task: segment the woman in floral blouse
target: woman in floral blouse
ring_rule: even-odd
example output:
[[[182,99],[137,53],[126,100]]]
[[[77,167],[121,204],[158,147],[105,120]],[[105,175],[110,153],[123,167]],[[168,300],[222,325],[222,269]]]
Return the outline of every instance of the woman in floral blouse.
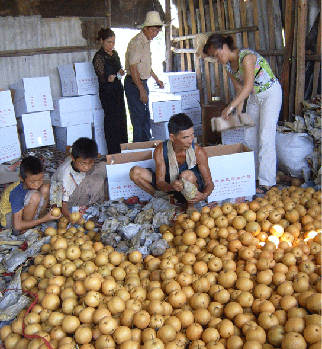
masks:
[[[255,123],[255,127],[249,127],[245,129],[245,144],[254,150],[256,175],[258,180],[257,193],[265,193],[272,186],[276,185],[276,153],[275,146],[276,126],[281,108],[282,102],[282,90],[280,84],[271,69],[267,61],[260,55],[256,52],[249,49],[239,49],[235,47],[233,38],[230,36],[225,36],[214,34],[209,37],[203,49],[205,54],[216,59],[219,63],[223,64],[234,85],[236,92],[236,96],[223,111],[221,116],[226,119],[236,109],[237,115],[241,113],[243,109],[245,99],[248,97],[246,111],[253,119]]]
[[[99,96],[104,112],[104,129],[108,152],[108,154],[121,153],[120,143],[128,143],[127,127],[127,123],[124,98],[124,90],[121,82],[121,78],[124,74],[118,54],[114,49],[115,43],[115,34],[110,28],[102,29],[98,33],[98,40],[100,40],[102,46],[96,53],[93,59],[93,64],[99,83]]]

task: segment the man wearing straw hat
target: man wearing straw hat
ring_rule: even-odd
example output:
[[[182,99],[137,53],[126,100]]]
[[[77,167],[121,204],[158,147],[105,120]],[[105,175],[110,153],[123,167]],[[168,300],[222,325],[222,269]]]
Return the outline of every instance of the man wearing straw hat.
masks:
[[[150,131],[150,112],[148,106],[148,98],[149,92],[146,80],[152,76],[160,88],[164,88],[162,81],[158,79],[152,68],[150,45],[150,41],[154,39],[162,29],[165,24],[161,20],[158,11],[151,11],[146,14],[146,19],[144,23],[137,28],[142,28],[139,34],[132,38],[128,45],[125,57],[125,68],[127,73],[124,84],[125,92],[127,98],[133,130],[133,142],[140,142],[149,141],[151,136]]]

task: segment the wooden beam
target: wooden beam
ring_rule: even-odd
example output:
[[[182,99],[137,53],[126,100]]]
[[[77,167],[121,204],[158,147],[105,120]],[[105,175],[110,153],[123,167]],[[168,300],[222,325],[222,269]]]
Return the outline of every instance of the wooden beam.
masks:
[[[306,37],[307,15],[307,0],[298,0],[298,19],[297,54],[297,66],[295,100],[295,115],[301,115],[302,109],[302,104],[304,100],[305,84],[305,41]]]
[[[238,28],[237,28],[229,30],[221,30],[217,31],[205,32],[202,34],[208,35],[217,34],[224,35],[228,35],[242,32],[247,31],[257,31],[259,28],[256,26],[252,26],[254,27]],[[196,37],[196,34],[192,34],[190,35],[174,37],[172,41],[177,42],[188,39],[192,39]]]
[[[252,3],[253,9],[253,13],[254,25],[258,27],[258,15],[257,0],[253,0]],[[257,31],[255,31],[255,46],[256,50],[259,50],[260,48],[260,41],[259,32]]]
[[[94,46],[75,46],[55,47],[37,48],[29,49],[15,50],[11,50],[1,51],[0,54],[0,58],[3,57],[12,57],[31,56],[43,54],[56,54],[65,53],[80,52],[92,50],[97,50],[98,46],[92,45]]]

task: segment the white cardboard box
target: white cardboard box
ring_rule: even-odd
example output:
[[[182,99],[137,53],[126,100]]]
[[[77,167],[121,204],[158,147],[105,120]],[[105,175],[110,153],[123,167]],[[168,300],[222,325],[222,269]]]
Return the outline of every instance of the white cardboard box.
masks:
[[[55,126],[65,127],[74,125],[91,123],[93,121],[92,110],[92,105],[91,96],[85,95],[84,96],[70,97],[54,99],[54,109],[51,113],[51,117],[52,123]]]
[[[182,110],[184,113],[186,109],[196,108],[200,108],[200,94],[199,90],[192,90],[194,91],[178,92],[174,94],[181,97],[182,106]]]
[[[93,133],[93,136],[98,146],[98,152],[102,155],[106,155],[108,152],[107,147],[104,130],[104,126],[102,125],[96,126],[94,125],[92,129]]]
[[[180,100],[170,101],[153,102],[152,105],[152,110],[150,110],[151,115],[151,119],[152,119],[154,123],[163,122],[169,121],[169,120],[174,114],[181,113],[182,109],[181,108],[181,102]]]
[[[0,146],[0,163],[2,163],[13,160],[13,159],[17,159],[21,157],[21,151],[20,144],[18,136],[17,128],[16,124],[12,126],[0,128],[0,137],[1,141]]]
[[[151,124],[152,136],[156,139],[163,141],[169,139],[168,124],[168,122],[157,123],[151,122]]]
[[[98,94],[94,94],[96,95],[91,95],[92,106],[92,110],[94,126],[100,126],[104,125],[104,111],[102,107],[100,99]]]
[[[12,101],[11,91],[7,90],[5,91],[0,91],[0,127],[4,127],[11,126],[16,124],[16,120],[15,116],[14,107]]]
[[[142,200],[147,200],[151,198],[151,195],[147,193],[134,184],[131,180],[129,176],[130,169],[134,166],[140,166],[146,168],[151,168],[155,171],[155,163],[152,157],[152,151],[141,151],[143,152],[126,153],[122,153],[110,155],[106,156],[108,165],[106,166],[107,174],[109,195],[109,199],[112,200],[120,198],[128,198],[132,196],[138,196]]]
[[[196,125],[201,124],[202,120],[201,113],[201,108],[200,106],[198,107],[184,110],[183,113],[184,113],[188,116],[189,116],[195,126]]]
[[[40,111],[44,111],[53,110],[53,104],[49,77],[35,77],[31,78],[24,78],[19,82],[10,86],[10,89],[14,90],[14,103],[15,113],[17,117],[21,116],[23,114],[28,113],[32,113]]]
[[[196,90],[197,86],[196,81],[196,72],[171,72],[169,73],[165,73],[159,74],[159,78],[164,84],[164,89],[160,89],[153,78],[150,78],[148,82],[150,91],[165,92],[173,93],[180,92],[191,91]]]
[[[93,66],[92,62],[83,62],[81,63],[71,63],[66,65],[58,66],[63,96],[74,96],[90,94],[98,94],[98,79]]]
[[[20,134],[21,146],[23,150],[45,146],[54,145],[55,143],[51,121],[50,114],[49,110],[30,114],[22,114],[21,119],[22,133]],[[20,125],[20,119],[19,122]]]
[[[240,127],[242,128],[235,128],[226,130],[221,132],[221,141],[223,145],[226,145],[238,143],[245,143],[245,138],[244,131],[245,131],[244,127]]]
[[[237,143],[239,144],[213,146],[204,148],[208,156],[208,162],[214,184],[214,190],[208,198],[208,202],[218,201],[227,199],[254,195],[256,193],[255,176],[254,152],[243,144]]]
[[[90,123],[89,124],[73,125],[74,126],[64,127],[55,127],[54,130],[56,138],[56,146],[58,150],[65,151],[66,147],[67,146],[71,146],[78,138],[82,137],[86,137],[92,139],[92,127]]]

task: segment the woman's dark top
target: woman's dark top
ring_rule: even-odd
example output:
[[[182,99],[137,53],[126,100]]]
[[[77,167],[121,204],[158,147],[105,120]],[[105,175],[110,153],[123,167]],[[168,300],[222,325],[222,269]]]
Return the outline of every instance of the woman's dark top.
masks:
[[[118,88],[122,87],[121,81],[116,76],[119,70],[122,68],[119,56],[115,50],[111,51],[114,53],[110,55],[101,47],[95,54],[93,60],[93,64],[97,77],[98,75],[99,87],[102,88]],[[113,82],[108,82],[108,76],[115,75],[115,78]]]

